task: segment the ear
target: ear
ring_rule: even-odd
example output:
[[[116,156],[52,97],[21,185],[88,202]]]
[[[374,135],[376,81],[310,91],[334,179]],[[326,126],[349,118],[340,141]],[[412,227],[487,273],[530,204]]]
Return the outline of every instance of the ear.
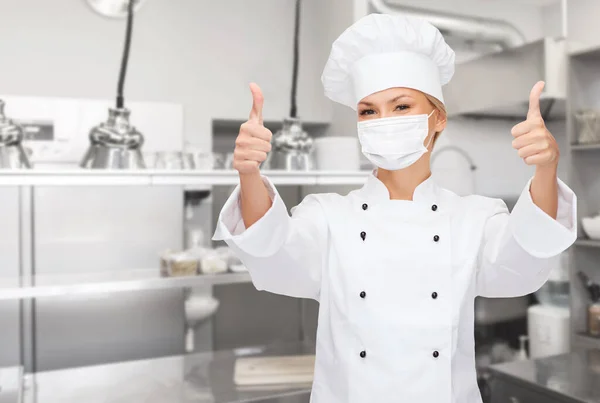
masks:
[[[447,118],[445,114],[441,113],[438,109],[435,118],[435,123],[434,128],[435,132],[441,132],[446,129],[447,122]]]

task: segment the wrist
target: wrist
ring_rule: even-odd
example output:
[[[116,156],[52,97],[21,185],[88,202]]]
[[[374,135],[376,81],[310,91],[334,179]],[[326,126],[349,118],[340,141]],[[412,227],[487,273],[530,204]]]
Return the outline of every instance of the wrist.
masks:
[[[536,166],[535,173],[535,177],[538,177],[544,179],[556,179],[558,170],[558,164],[553,163],[553,164],[544,165],[540,166]]]

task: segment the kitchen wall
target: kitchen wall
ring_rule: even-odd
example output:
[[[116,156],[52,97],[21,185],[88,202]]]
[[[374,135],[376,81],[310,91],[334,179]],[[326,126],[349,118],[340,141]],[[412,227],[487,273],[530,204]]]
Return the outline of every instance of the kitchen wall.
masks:
[[[600,13],[600,3],[596,0],[572,0],[568,2],[568,34],[570,42],[570,47],[574,50],[582,50],[600,47],[600,26],[598,23],[598,16]]]
[[[226,1],[168,0],[151,0],[136,15],[126,94],[131,100],[176,102],[185,106],[185,132],[187,141],[211,148],[211,118],[247,119],[251,99],[246,85],[252,80],[262,85],[266,100],[264,112],[266,120],[278,120],[288,113],[291,78],[294,0],[230,0]],[[110,20],[95,14],[83,0],[23,0],[0,3],[0,36],[7,39],[0,42],[0,54],[4,55],[0,81],[1,92],[5,94],[110,99],[114,96],[124,33],[124,20]],[[326,15],[321,12],[321,0],[305,0],[303,4],[303,23],[301,31],[301,63],[299,79],[299,113],[308,120],[329,121],[331,106],[323,96],[319,79],[325,56],[323,39],[327,28]]]
[[[247,88],[248,81],[257,81],[265,92],[265,120],[278,120],[288,112],[289,100],[293,14],[293,0],[278,0],[210,2],[179,0],[176,5],[168,0],[152,0],[137,14],[127,89],[128,96],[137,100],[181,102],[185,108],[185,134],[187,142],[211,148],[212,119],[245,120],[251,100]],[[111,98],[114,93],[123,33],[123,21],[102,18],[91,11],[83,0],[57,0],[53,2],[38,0],[24,0],[0,5],[4,23],[0,25],[0,36],[12,39],[0,43],[0,52],[13,62],[3,64],[0,86],[4,94]],[[355,135],[355,119],[353,110],[329,102],[322,94],[320,75],[332,41],[353,21],[356,12],[365,6],[367,0],[304,0],[299,87],[299,115],[310,121],[331,122],[327,135]],[[481,17],[503,19],[515,25],[529,41],[555,34],[557,6],[539,8],[513,0],[514,7],[507,7],[507,1],[492,0],[484,2],[473,0],[450,1],[440,0],[395,0],[393,3]],[[471,133],[488,133],[490,139],[503,138],[515,122],[478,121],[454,125],[453,141],[458,145],[470,148]],[[457,61],[473,57],[473,49],[462,47],[457,49]],[[503,160],[491,158],[482,162],[482,172],[486,164],[501,165]],[[25,20],[32,29],[20,29]],[[456,133],[460,127],[465,135]],[[506,191],[503,184],[498,193]],[[474,140],[484,148],[485,143]],[[516,188],[516,181],[508,187]]]
[[[476,121],[469,119],[452,119],[436,146],[434,151],[432,169],[438,183],[460,194],[467,194],[474,193],[487,196],[511,199],[520,194],[529,178],[534,174],[534,168],[526,165],[511,146],[513,138],[509,131],[516,122],[497,120]],[[566,181],[569,163],[566,148],[565,121],[552,121],[547,123],[547,127],[555,136],[562,151],[562,157],[559,167],[559,177]],[[477,169],[472,173],[469,164],[461,154],[454,152],[442,151],[449,145],[459,147],[469,155]]]
[[[490,196],[514,197],[520,193],[525,183],[533,171],[522,162],[512,148],[510,130],[518,121],[480,119],[451,119],[436,148],[438,152],[445,146],[452,145],[465,150],[475,162],[478,168],[473,174],[464,158],[458,154],[445,152],[436,159],[433,168],[437,180],[443,185],[460,193],[474,192]],[[523,33],[526,41],[533,41],[543,37],[560,35],[560,3],[540,8],[517,0],[492,0],[488,1],[472,0],[449,1],[445,0],[388,0],[390,4],[415,7],[456,14],[504,20],[512,24]],[[354,112],[349,108],[334,106],[332,123],[328,131],[328,135],[347,135],[354,136],[356,132],[356,118]],[[348,7],[342,8],[329,28],[330,39],[334,40],[344,28],[351,24],[355,11],[366,13],[368,0],[354,0],[354,8]],[[456,53],[458,64],[478,56],[480,47],[449,40]],[[562,147],[566,147],[564,122],[549,123],[551,130]],[[566,178],[567,163],[562,162],[560,176]],[[339,9],[344,0],[332,0],[330,5]],[[524,98],[531,88],[523,88]]]

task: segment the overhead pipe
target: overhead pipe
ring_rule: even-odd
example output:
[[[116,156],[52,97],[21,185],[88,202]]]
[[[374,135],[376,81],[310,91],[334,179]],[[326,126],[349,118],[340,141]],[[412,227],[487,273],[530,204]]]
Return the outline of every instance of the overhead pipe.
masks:
[[[517,47],[525,44],[525,37],[516,27],[505,21],[500,20],[465,16],[437,11],[421,9],[402,5],[390,4],[388,0],[370,0],[371,4],[378,13],[393,14],[401,14],[425,19],[444,33],[470,40],[495,44],[500,45],[503,49]]]

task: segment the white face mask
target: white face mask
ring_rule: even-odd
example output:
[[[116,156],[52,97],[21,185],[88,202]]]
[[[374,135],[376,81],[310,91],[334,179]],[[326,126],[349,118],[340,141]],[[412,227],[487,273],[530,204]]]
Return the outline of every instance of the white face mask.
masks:
[[[428,115],[423,114],[386,118],[382,118],[358,122],[357,127],[359,140],[361,144],[363,153],[375,166],[388,170],[398,170],[408,167],[418,160],[422,155],[428,151],[429,144],[425,147],[424,142],[430,132],[428,122],[435,109]]]

